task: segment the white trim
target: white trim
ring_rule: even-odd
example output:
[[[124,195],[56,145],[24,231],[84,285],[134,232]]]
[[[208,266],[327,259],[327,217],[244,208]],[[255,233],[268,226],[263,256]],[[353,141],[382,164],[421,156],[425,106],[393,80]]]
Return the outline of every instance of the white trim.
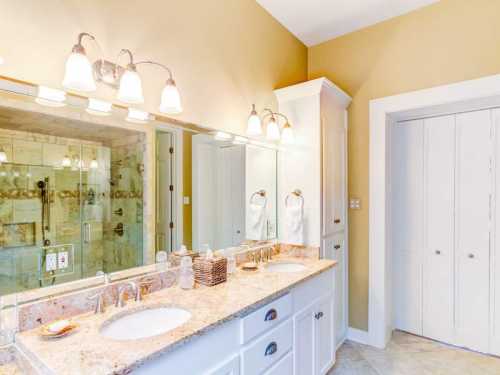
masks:
[[[355,329],[357,328],[348,327],[346,340],[347,339],[348,340],[367,345],[368,343],[368,332],[363,330]]]
[[[332,82],[325,77],[320,78],[308,81],[280,89],[274,90],[276,96],[279,103],[283,103],[305,97],[308,97],[320,94],[323,88],[327,89],[331,93],[335,95],[338,101],[341,106],[347,107],[351,101],[351,97]]]
[[[390,256],[390,245],[388,241],[388,186],[388,127],[390,122],[402,116],[402,112],[407,111],[404,116],[411,117],[408,111],[412,111],[420,116],[425,112],[425,108],[429,108],[428,114],[443,113],[447,110],[435,110],[439,106],[448,106],[448,110],[457,107],[457,103],[475,102],[477,107],[487,106],[492,97],[500,96],[500,74],[487,77],[416,91],[370,101],[370,118],[369,177],[369,316],[368,344],[382,348],[388,343],[392,329],[391,308],[391,288]]]

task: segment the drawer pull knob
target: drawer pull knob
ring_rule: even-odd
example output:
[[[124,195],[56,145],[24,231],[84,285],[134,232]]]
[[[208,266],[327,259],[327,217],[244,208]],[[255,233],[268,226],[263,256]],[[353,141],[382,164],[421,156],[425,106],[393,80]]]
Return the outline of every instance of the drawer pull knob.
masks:
[[[315,318],[318,320],[322,318],[324,314],[322,313],[324,312],[319,312],[315,314]]]
[[[277,352],[278,347],[276,342],[271,342],[267,347],[265,351],[265,356],[269,356],[272,355]]]
[[[342,247],[339,245],[335,245],[334,248],[336,250],[340,249]]]
[[[342,221],[340,219],[334,219],[334,224],[338,224]]]
[[[278,315],[276,310],[273,308],[266,313],[265,317],[265,321],[272,321],[276,319],[277,319]]]
[[[435,250],[435,254],[438,255],[442,254],[441,253],[441,251],[439,250]]]
[[[475,255],[471,253],[467,256],[471,259],[472,259],[476,256]]]

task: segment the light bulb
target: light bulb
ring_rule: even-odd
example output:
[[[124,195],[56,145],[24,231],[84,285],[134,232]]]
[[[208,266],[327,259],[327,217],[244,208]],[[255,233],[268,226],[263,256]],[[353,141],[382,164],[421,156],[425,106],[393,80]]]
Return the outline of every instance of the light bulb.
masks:
[[[275,118],[273,117],[272,116],[269,122],[268,121],[266,135],[267,140],[275,141],[280,139],[280,133],[278,124]]]
[[[46,106],[57,107],[61,107],[65,106],[66,94],[64,91],[59,90],[42,86],[38,86],[38,92],[37,97],[35,100],[37,103]]]
[[[125,103],[133,104],[137,104],[144,103],[144,99],[143,95],[141,78],[137,72],[134,65],[130,64],[125,71],[122,76],[120,80],[119,89],[117,99]]]
[[[257,113],[255,109],[255,105],[253,105],[251,113],[248,119],[247,126],[247,134],[251,136],[255,136],[263,134],[262,133],[262,127],[260,118]]]
[[[290,124],[287,122],[284,126],[281,135],[281,142],[285,144],[293,144],[295,139],[294,133],[292,128]]]
[[[144,124],[147,123],[150,118],[150,114],[147,112],[133,108],[129,108],[128,111],[128,116],[126,117],[126,121],[134,123]]]
[[[96,159],[95,158],[91,160],[89,167],[91,169],[98,169],[98,163]]]
[[[88,101],[88,106],[86,110],[89,114],[101,116],[107,116],[111,114],[112,103],[91,98],[89,98]]]
[[[62,85],[67,89],[85,92],[96,91],[96,85],[94,80],[92,66],[88,58],[82,45],[78,44],[73,47],[73,49],[66,62],[65,69],[65,73]]]
[[[62,160],[61,164],[63,168],[70,167],[71,167],[71,160],[66,154]]]
[[[179,92],[174,81],[171,77],[167,82],[165,86],[162,91],[160,109],[159,107],[160,112],[167,114],[178,114],[182,112],[182,107]]]
[[[7,161],[7,155],[3,148],[0,147],[0,164],[2,163],[6,163]]]

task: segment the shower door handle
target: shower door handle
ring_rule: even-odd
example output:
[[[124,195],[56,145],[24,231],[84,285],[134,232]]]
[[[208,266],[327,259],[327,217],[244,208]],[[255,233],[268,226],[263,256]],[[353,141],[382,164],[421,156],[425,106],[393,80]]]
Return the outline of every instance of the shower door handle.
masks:
[[[83,228],[84,226],[83,235],[84,243],[88,244],[89,242],[90,244],[91,231],[91,227],[90,223],[84,223]]]

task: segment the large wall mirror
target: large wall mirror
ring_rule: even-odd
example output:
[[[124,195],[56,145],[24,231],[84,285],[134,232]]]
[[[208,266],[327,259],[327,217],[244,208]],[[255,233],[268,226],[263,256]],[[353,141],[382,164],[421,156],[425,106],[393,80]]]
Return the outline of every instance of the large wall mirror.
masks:
[[[277,150],[266,145],[250,143],[244,138],[228,139],[219,132],[180,130],[175,131],[159,130],[156,136],[156,193],[157,199],[156,250],[174,251],[184,244],[188,249],[200,250],[208,246],[213,249],[220,249],[274,239],[277,235]]]
[[[20,303],[102,283],[107,273],[113,280],[154,269],[155,256],[158,251],[175,251],[184,243],[189,249],[200,250],[206,244],[215,250],[272,240],[277,237],[277,151],[275,147],[188,124],[183,124],[162,118],[139,124],[126,121],[127,109],[122,107],[113,107],[112,115],[104,116],[87,111],[87,98],[68,95],[63,106],[45,106],[36,100],[37,87],[29,84],[0,80],[0,297],[15,295]],[[0,310],[5,299],[0,298]]]

